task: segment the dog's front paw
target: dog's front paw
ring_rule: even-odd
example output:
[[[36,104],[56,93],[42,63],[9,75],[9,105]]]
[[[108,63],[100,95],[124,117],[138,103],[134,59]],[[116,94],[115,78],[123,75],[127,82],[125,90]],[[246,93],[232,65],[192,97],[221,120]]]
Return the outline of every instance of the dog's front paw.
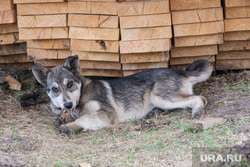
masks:
[[[77,133],[78,132],[80,132],[83,128],[73,124],[74,125],[61,125],[58,129],[59,133],[65,135],[69,137]]]

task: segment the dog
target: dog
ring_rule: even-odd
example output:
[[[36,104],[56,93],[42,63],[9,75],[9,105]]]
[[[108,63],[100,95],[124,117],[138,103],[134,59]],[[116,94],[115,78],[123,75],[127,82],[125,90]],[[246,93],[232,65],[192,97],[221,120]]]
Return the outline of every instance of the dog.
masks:
[[[44,85],[46,92],[50,99],[50,107],[53,113],[58,114],[63,110],[66,110],[77,118],[74,122],[68,123],[59,127],[59,131],[64,134],[70,135],[82,130],[86,131],[93,130],[97,130],[104,127],[108,127],[120,122],[124,122],[145,117],[152,109],[157,108],[165,110],[179,108],[192,108],[192,118],[200,118],[208,101],[203,96],[193,95],[192,87],[197,83],[207,80],[210,76],[213,70],[213,65],[205,60],[199,60],[190,65],[185,71],[166,68],[155,69],[138,73],[125,77],[107,80],[93,80],[79,75],[80,68],[78,55],[67,57],[64,65],[56,66],[49,70],[39,64],[34,64],[31,68],[35,77],[40,84]]]

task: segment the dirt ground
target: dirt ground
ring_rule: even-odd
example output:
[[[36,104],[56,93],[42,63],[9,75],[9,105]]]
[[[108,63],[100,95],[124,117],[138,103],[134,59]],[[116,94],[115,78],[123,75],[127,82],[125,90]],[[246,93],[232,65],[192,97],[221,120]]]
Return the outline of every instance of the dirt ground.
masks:
[[[9,90],[6,83],[0,85],[0,166],[76,166],[80,163],[86,163],[96,167],[103,166],[176,166],[192,166],[192,156],[191,151],[192,147],[218,147],[233,146],[249,140],[250,136],[250,93],[249,89],[250,85],[250,71],[233,72],[215,75],[211,77],[208,81],[197,84],[194,88],[195,94],[202,95],[207,98],[208,104],[205,109],[206,113],[202,119],[209,118],[223,118],[224,123],[206,130],[196,130],[196,123],[199,120],[191,120],[191,110],[187,109],[178,109],[170,111],[161,111],[156,109],[148,115],[146,119],[119,124],[109,128],[105,128],[94,132],[81,132],[69,138],[59,134],[54,124],[56,117],[50,112],[49,105],[49,101],[45,93],[44,88],[37,83],[31,73],[22,71],[8,70],[8,72],[2,70],[2,73],[9,73],[22,83],[22,91]],[[42,97],[46,102],[38,105],[33,109],[23,109],[20,105],[18,99],[24,93],[30,93],[39,90],[41,91]]]

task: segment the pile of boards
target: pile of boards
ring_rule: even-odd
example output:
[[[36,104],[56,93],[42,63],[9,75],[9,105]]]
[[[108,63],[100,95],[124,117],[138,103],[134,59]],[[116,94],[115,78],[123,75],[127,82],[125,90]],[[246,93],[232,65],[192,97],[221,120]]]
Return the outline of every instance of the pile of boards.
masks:
[[[12,0],[1,0],[0,3],[0,66],[7,66],[21,68],[25,69],[30,67],[32,61],[27,59],[26,42],[19,40],[19,36],[18,31],[16,13],[16,8]]]
[[[0,17],[0,65],[10,65],[15,66],[30,67],[32,62],[39,63],[49,68],[63,64],[65,60],[68,56],[78,54],[80,61],[80,74],[87,76],[119,77],[130,75],[137,72],[157,68],[164,68],[170,66],[171,68],[184,69],[191,63],[199,59],[204,59],[216,64],[216,69],[220,70],[231,69],[250,69],[250,49],[249,45],[250,33],[250,0],[225,0],[223,4],[220,0],[148,0],[144,1],[132,0],[10,0],[0,0],[1,5],[0,15],[6,17]],[[224,10],[225,20],[223,15]]]
[[[250,68],[250,12],[250,0],[225,0],[224,8],[225,16],[225,25],[224,44],[219,45],[219,53],[216,57],[216,70],[241,69],[245,69]]]

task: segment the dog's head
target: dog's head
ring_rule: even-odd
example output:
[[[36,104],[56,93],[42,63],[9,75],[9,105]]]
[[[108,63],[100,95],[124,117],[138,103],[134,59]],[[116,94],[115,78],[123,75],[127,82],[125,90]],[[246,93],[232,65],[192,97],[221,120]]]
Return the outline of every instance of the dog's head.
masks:
[[[79,76],[79,71],[80,69],[78,56],[76,54],[75,56],[71,56],[67,58],[64,64],[64,65],[54,67],[54,68],[50,69],[50,70],[46,68],[39,64],[36,64],[32,66],[32,71],[34,75],[38,82],[45,86],[46,91],[53,105],[60,110],[65,109],[72,113],[75,109],[78,104],[80,99],[81,89],[82,82]],[[54,114],[58,114],[60,113],[56,113]]]

